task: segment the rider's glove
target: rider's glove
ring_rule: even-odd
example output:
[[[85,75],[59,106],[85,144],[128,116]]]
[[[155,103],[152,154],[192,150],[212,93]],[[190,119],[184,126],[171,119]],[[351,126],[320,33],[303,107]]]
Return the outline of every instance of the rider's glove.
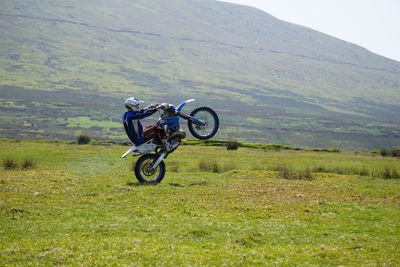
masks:
[[[166,112],[170,112],[174,114],[177,114],[177,111],[174,105],[166,103],[164,103],[160,104],[157,108],[158,109],[160,109]]]
[[[160,107],[158,108],[164,111],[168,111],[169,109],[169,107],[170,105],[166,103],[163,103],[161,104],[157,107]]]
[[[144,108],[145,111],[150,110],[152,110],[157,109],[158,105],[156,104],[152,104]]]

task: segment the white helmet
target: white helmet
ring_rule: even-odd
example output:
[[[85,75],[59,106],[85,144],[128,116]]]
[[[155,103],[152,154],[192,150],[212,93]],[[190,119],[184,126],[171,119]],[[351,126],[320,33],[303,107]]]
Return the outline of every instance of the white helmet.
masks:
[[[134,97],[129,97],[131,98],[126,99],[124,104],[125,104],[126,109],[127,108],[131,108],[131,109],[136,111],[139,110],[140,103],[142,103],[145,101],[142,101]]]

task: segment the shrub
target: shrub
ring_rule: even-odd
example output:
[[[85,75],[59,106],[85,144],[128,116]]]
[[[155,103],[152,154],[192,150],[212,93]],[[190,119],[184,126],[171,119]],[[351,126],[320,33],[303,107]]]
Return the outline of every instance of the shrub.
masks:
[[[372,157],[374,157],[379,153],[381,152],[378,150],[374,150],[370,152],[372,155]]]
[[[390,155],[393,157],[400,157],[400,147],[395,147],[397,148],[392,148],[390,151]]]
[[[381,149],[380,152],[381,156],[385,157],[387,156],[396,157],[400,157],[400,147],[394,147],[396,148],[386,149]]]
[[[276,151],[284,150],[285,148],[285,146],[278,144],[268,144],[267,147],[269,149]]]
[[[240,146],[239,142],[233,141],[228,141],[226,144],[227,150],[237,150],[239,147]]]
[[[17,162],[13,159],[8,158],[3,160],[3,165],[4,169],[9,170],[17,169],[18,167],[18,166]]]
[[[86,144],[90,143],[91,139],[89,136],[85,135],[80,135],[77,139],[77,143],[80,144]]]
[[[380,152],[381,156],[385,157],[389,155],[389,151],[385,149],[381,149]]]
[[[331,152],[336,153],[341,152],[341,150],[337,148],[314,148],[312,149],[311,150],[311,151],[318,152]]]

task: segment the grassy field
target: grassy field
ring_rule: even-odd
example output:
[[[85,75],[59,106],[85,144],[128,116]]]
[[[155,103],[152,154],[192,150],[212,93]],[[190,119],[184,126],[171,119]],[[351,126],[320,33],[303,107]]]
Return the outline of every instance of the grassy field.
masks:
[[[121,159],[120,155],[128,148],[116,145],[76,145],[61,143],[22,141],[0,141],[0,160],[4,164],[6,159],[16,164],[13,169],[0,168],[0,266],[19,265],[125,265],[141,266],[148,265],[204,265],[251,266],[255,265],[312,266],[400,266],[400,252],[400,181],[396,179],[385,179],[375,176],[387,169],[400,171],[400,160],[391,158],[372,157],[367,153],[356,154],[351,152],[331,153],[296,151],[271,152],[258,149],[241,148],[237,151],[228,151],[222,147],[182,146],[166,160],[167,176],[157,187],[138,184],[132,171],[132,159]],[[307,179],[282,179],[276,166],[286,166],[297,172],[312,170]],[[370,175],[364,176],[337,173],[350,173],[368,169]],[[20,165],[28,161],[27,169],[22,171]],[[217,168],[206,168],[216,164]],[[316,172],[319,168],[325,172]]]

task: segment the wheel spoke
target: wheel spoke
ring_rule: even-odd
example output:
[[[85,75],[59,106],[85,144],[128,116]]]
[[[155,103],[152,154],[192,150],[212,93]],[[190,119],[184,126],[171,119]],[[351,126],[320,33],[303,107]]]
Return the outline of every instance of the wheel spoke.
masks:
[[[206,136],[210,134],[213,130],[215,125],[214,117],[208,112],[204,111],[200,111],[194,115],[196,117],[206,123],[206,125],[196,127],[196,128],[202,136]]]
[[[141,170],[143,175],[143,177],[146,181],[151,182],[155,180],[158,177],[160,170],[158,166],[154,171],[152,168],[154,161],[153,159],[150,159],[144,162]]]

